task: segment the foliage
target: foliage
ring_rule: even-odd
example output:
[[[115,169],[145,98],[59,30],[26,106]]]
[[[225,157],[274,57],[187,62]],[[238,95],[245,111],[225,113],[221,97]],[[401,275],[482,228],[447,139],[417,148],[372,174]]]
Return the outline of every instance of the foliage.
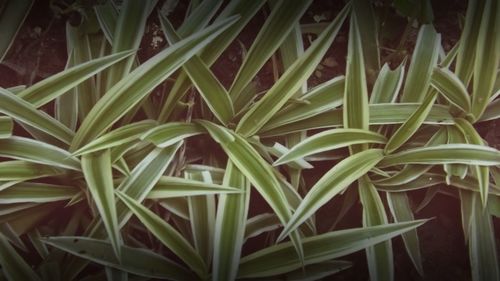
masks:
[[[105,1],[90,6],[74,4],[66,8],[81,13],[81,23],[67,23],[68,68],[33,85],[0,89],[0,280],[148,280],[153,278],[172,280],[230,280],[252,278],[260,280],[316,280],[351,267],[352,263],[338,258],[365,249],[371,280],[395,280],[391,238],[401,235],[407,252],[418,273],[424,275],[417,228],[427,221],[415,219],[415,213],[431,201],[438,186],[460,199],[463,229],[469,248],[472,280],[500,280],[492,216],[498,216],[500,205],[500,153],[475,130],[482,122],[499,118],[500,2],[493,0],[470,1],[459,44],[445,54],[440,35],[433,26],[429,0],[412,12],[411,1],[394,1],[395,10],[421,23],[412,57],[393,69],[384,61],[378,37],[379,17],[370,1],[350,0],[329,22],[318,27],[318,36],[306,49],[301,35],[312,27],[299,24],[313,1],[190,0],[184,21],[175,29],[157,1]],[[249,50],[243,50],[242,61],[231,85],[225,85],[212,68],[255,15],[271,9]],[[348,35],[346,73],[309,88],[308,80],[317,69],[339,33]],[[358,199],[362,205],[362,227],[324,230],[324,218],[316,215],[319,209],[344,193],[344,207],[335,221],[341,220]],[[0,33],[9,35],[0,46],[0,57],[4,57],[30,7],[32,1],[8,1],[0,7]],[[169,46],[142,62],[136,57],[149,18],[157,17]],[[268,89],[261,89],[253,82],[270,60],[275,79]],[[315,183],[301,172],[316,165],[330,167]],[[417,209],[412,204],[412,190],[426,190],[429,195]],[[250,247],[247,241],[257,236],[267,236],[259,247]],[[266,203],[258,203],[256,192]]]

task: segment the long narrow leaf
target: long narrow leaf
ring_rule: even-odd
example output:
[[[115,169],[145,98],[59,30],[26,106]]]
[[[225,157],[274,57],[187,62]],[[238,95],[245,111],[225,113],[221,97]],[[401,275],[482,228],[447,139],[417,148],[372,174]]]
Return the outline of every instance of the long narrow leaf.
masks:
[[[279,238],[284,238],[289,233],[295,229],[323,205],[333,198],[336,195],[341,192],[353,182],[366,173],[378,163],[384,157],[381,149],[370,149],[353,155],[341,161],[320,178],[309,191],[282,232]]]

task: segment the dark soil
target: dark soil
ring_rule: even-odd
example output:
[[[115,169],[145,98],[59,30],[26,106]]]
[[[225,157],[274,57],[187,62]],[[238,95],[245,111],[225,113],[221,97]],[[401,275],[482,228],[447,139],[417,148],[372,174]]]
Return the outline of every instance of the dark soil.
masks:
[[[428,280],[453,281],[470,280],[470,270],[466,245],[462,233],[460,217],[460,205],[458,200],[444,195],[438,195],[427,207],[417,214],[417,218],[435,218],[418,229],[424,265],[425,277],[420,277],[414,268],[404,248],[401,238],[393,239],[396,280]],[[67,60],[65,31],[66,17],[54,17],[47,0],[37,1],[29,14],[4,62],[0,63],[0,86],[5,88],[23,84],[30,85],[64,69]],[[248,50],[264,20],[266,14],[261,11],[249,24],[212,68],[216,75],[226,87],[230,86],[240,64],[244,45]],[[433,0],[433,5],[436,29],[443,35],[443,47],[448,51],[457,41],[460,34],[459,19],[461,15],[465,15],[466,0],[451,0],[441,1]],[[335,63],[324,64],[309,80],[309,85],[313,86],[345,72],[345,61],[347,46],[347,26],[344,26],[325,58],[332,58]],[[364,250],[343,258],[354,262],[354,266],[325,280],[368,280],[368,272]],[[150,18],[139,54],[140,61],[144,61],[159,51],[166,45],[165,40],[158,45],[151,44],[153,36],[162,36],[156,17]],[[312,23],[316,15],[324,15],[324,21],[330,21],[343,5],[342,1],[316,0],[304,17],[301,23]],[[406,19],[391,12],[388,23],[382,33],[389,34],[381,42],[382,46],[392,48],[398,45],[400,37],[406,25]],[[317,217],[319,232],[328,230],[338,214],[343,197],[338,197],[319,210]],[[493,121],[479,124],[478,130],[490,144],[500,148],[500,130],[496,130],[497,122]],[[340,222],[336,229],[355,227],[361,227],[361,206],[358,202]],[[268,62],[261,70],[256,81],[260,91],[269,88],[273,82],[272,63]],[[333,163],[320,163],[313,172],[304,172],[312,184],[331,167]],[[265,235],[249,240],[244,252],[247,253],[264,246],[268,240]],[[182,11],[187,9],[186,1],[181,1],[171,19],[175,26],[182,22]],[[262,206],[260,210],[251,210],[258,213],[269,209],[263,199],[254,191],[252,206]],[[412,27],[408,40],[404,45],[408,54],[412,51],[418,29]],[[423,192],[414,192],[410,197],[416,206],[423,197]],[[500,234],[498,218],[495,220],[496,230]],[[305,35],[303,40],[307,43],[312,35]],[[383,55],[390,55],[383,51]]]

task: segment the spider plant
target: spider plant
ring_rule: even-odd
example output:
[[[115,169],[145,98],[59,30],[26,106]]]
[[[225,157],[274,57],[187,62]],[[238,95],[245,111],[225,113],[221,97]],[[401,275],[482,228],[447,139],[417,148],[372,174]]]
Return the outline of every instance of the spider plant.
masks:
[[[67,69],[31,85],[0,89],[0,241],[0,280],[228,280],[245,279],[268,280],[317,280],[353,266],[341,257],[364,249],[371,280],[395,280],[391,239],[401,235],[408,255],[418,272],[424,275],[417,228],[427,222],[414,217],[440,190],[460,200],[463,230],[469,246],[472,280],[500,280],[492,216],[499,216],[500,176],[500,152],[486,143],[473,125],[500,117],[498,75],[500,56],[500,5],[494,0],[470,1],[460,42],[446,54],[441,46],[441,36],[431,24],[421,24],[412,56],[393,69],[387,64],[381,65],[377,15],[369,1],[351,0],[335,14],[306,49],[302,38],[304,26],[300,22],[313,0],[268,1],[222,0],[190,1],[183,23],[175,28],[157,1],[109,1],[81,9],[83,20],[79,26],[67,25]],[[267,16],[250,47],[242,50],[241,63],[231,85],[224,85],[211,68],[225,54],[251,19],[265,12]],[[349,31],[345,74],[310,87],[308,81],[343,28]],[[341,194],[345,197],[339,219],[359,200],[363,207],[362,228],[317,230],[325,223],[317,210]],[[168,45],[151,58],[139,59],[137,55],[150,17],[158,20]],[[265,90],[254,82],[259,72],[271,60],[275,81]],[[325,160],[329,169],[313,182],[302,172]],[[425,189],[427,196],[417,210],[412,206],[409,191]],[[261,241],[256,247],[250,241]]]

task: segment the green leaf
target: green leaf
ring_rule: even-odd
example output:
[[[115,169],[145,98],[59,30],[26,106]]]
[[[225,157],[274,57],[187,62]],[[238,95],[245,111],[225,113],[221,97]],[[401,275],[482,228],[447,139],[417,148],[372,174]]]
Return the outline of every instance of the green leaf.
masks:
[[[343,116],[343,122],[344,128],[354,128],[368,130],[369,128],[369,119],[368,94],[362,44],[357,21],[356,14],[352,12],[350,19],[349,35],[346,68],[346,79],[344,95]],[[368,144],[352,145],[350,149],[351,154],[367,148]]]
[[[440,68],[436,67],[432,74],[431,81],[431,85],[441,93],[448,101],[462,109],[465,113],[469,113],[471,108],[471,104],[469,95],[464,85],[455,74],[446,68]]]
[[[0,156],[33,162],[77,171],[81,170],[80,163],[75,157],[72,157],[70,153],[58,147],[53,146],[49,144],[28,138],[13,136],[7,139],[0,139]]]
[[[65,186],[41,183],[21,182],[10,187],[4,190],[0,191],[0,204],[29,203],[27,202],[44,203],[65,200],[69,200],[79,192],[79,190],[71,186]]]
[[[116,7],[114,1],[106,1],[103,3],[99,3],[99,5],[95,5],[94,8],[95,14],[101,28],[107,40],[110,44],[112,43],[116,27],[116,23],[118,15],[118,12]]]
[[[353,11],[356,16],[357,25],[362,46],[363,56],[367,76],[369,81],[373,82],[380,68],[380,60],[378,35],[378,24],[372,4],[370,1],[356,0],[353,3]]]
[[[113,30],[112,47],[111,53],[113,54],[128,50],[136,50],[139,48],[145,29],[147,18],[155,1],[150,0],[142,1],[125,0],[121,4],[117,20]],[[106,89],[110,89],[115,84],[127,75],[130,71],[134,62],[135,56],[130,56],[125,60],[113,65],[106,73]]]
[[[34,272],[30,265],[26,263],[23,259],[10,244],[7,239],[4,235],[0,233],[0,264],[4,273],[9,280],[16,280],[37,281],[41,281],[40,277]]]
[[[388,205],[396,223],[400,222],[413,221],[414,217],[408,197],[405,192],[386,192]],[[406,250],[416,269],[420,276],[424,276],[421,253],[420,248],[419,236],[416,230],[411,230],[401,235],[403,240]]]
[[[195,55],[183,65],[183,69],[188,75],[194,84],[212,112],[222,124],[227,125],[234,115],[234,111],[231,99],[227,91],[199,56]],[[166,34],[168,40],[176,44],[181,38],[176,32],[168,20],[160,14],[160,21],[165,34]]]
[[[421,102],[424,98],[428,90],[430,84],[432,72],[437,63],[440,44],[441,46],[441,35],[437,33],[432,25],[422,25],[419,31],[415,49],[411,59],[411,64],[409,68],[401,100],[403,102]]]
[[[366,174],[358,179],[358,188],[361,202],[363,206],[363,227],[370,227],[380,225],[387,225],[388,223],[387,215],[385,211],[383,203],[374,185],[370,181],[370,180]],[[394,266],[391,240],[372,246],[366,248],[366,253],[370,277],[371,280],[394,280]]]
[[[260,9],[266,1],[264,0],[247,1],[243,0],[235,0],[229,2],[227,6],[220,12],[219,16],[215,19],[214,23],[218,23],[231,16],[237,15],[241,16],[240,20],[225,31],[210,44],[204,48],[200,55],[200,57],[208,67],[212,66],[222,53],[229,46],[248,23]],[[186,73],[181,73],[177,79],[172,89],[167,97],[161,110],[158,119],[161,122],[165,122],[171,115],[177,105],[191,85]],[[179,34],[185,36],[189,34]],[[186,24],[190,24],[186,20]],[[193,19],[193,22],[198,20]]]
[[[205,133],[205,130],[199,125],[194,123],[174,122],[168,122],[168,123],[154,127],[141,135],[141,139],[152,143],[158,147],[166,147],[176,143],[188,137],[194,136]]]
[[[464,27],[460,38],[455,72],[465,86],[468,86],[474,70],[475,57],[476,53],[476,44],[477,46],[481,22],[483,15],[483,10],[485,6],[485,0],[473,1],[468,2]]]
[[[235,186],[243,193],[239,194],[221,195],[218,202],[217,216],[215,221],[214,244],[214,254],[212,270],[212,280],[216,281],[230,280],[234,280],[237,276],[240,257],[243,246],[245,235],[245,225],[249,208],[250,192],[250,185],[243,174],[235,166],[229,159],[227,166],[223,184],[226,186]]]
[[[278,240],[280,240],[295,229],[322,206],[335,196],[349,186],[353,182],[366,173],[378,163],[384,157],[381,149],[370,149],[365,151],[355,154],[341,161],[321,177],[308,192],[288,223],[287,223]]]
[[[38,110],[31,104],[0,87],[0,112],[1,112],[15,119],[28,124],[42,131],[52,135],[65,143],[69,144],[73,138],[74,133],[58,121],[44,112]]]
[[[493,120],[500,118],[500,98],[489,103],[484,112],[479,120],[479,122]]]
[[[165,171],[172,160],[176,152],[183,142],[180,142],[175,145],[165,148],[157,148],[152,151],[133,169],[131,173],[117,188],[117,189],[138,202],[142,202],[157,183]],[[127,222],[131,215],[130,211],[126,209],[123,204],[117,204],[117,210],[119,225],[122,226]]]
[[[126,51],[107,56],[89,61],[75,66],[65,70],[39,82],[29,87],[17,95],[37,108],[42,106],[53,100],[57,97],[65,93],[72,88],[108,67],[129,56],[134,52],[131,51]]]
[[[154,127],[157,123],[152,120],[145,120],[125,125],[109,132],[95,139],[87,144],[71,154],[75,155],[81,155],[122,145],[133,141],[137,139],[145,132]]]
[[[14,126],[12,118],[8,116],[0,116],[0,139],[7,138],[11,137],[12,135],[13,128]]]
[[[115,199],[114,194],[113,176],[112,172],[110,151],[109,149],[102,152],[98,152],[84,155],[82,158],[82,169],[88,188],[105,227],[114,252],[118,260],[122,260],[121,251],[122,239],[120,234],[120,230],[118,223]]]
[[[277,160],[273,165],[277,166],[285,163],[317,153],[330,150],[336,149],[354,144],[369,143],[386,143],[386,138],[380,134],[365,130],[359,129],[333,129],[319,133],[307,138],[292,148]]]
[[[208,272],[205,264],[201,257],[190,244],[177,230],[167,223],[160,217],[148,209],[143,206],[137,201],[128,196],[124,192],[117,191],[116,194],[138,218],[155,237],[159,239],[162,243],[164,245],[189,266],[199,277],[204,278]]]
[[[489,167],[477,165],[474,168],[478,182],[479,189],[481,196],[480,195],[483,207],[486,207],[488,197],[489,181]],[[459,117],[456,121],[458,129],[461,130],[463,135],[464,135],[467,142],[468,143],[480,146],[486,147],[488,146],[483,146],[484,142],[480,135],[468,121]]]
[[[305,265],[313,264],[337,258],[360,250],[387,240],[422,225],[425,221],[424,220],[364,228],[351,229],[336,231],[305,238],[302,240],[305,252]],[[288,272],[298,269],[302,266],[300,262],[294,255],[292,244],[290,242],[286,242],[265,248],[242,258],[239,269],[238,278],[247,278],[271,276]]]
[[[298,60],[289,68],[285,72],[282,76],[260,100],[246,112],[238,124],[236,132],[244,136],[251,136],[260,130],[297,91],[312,73],[330,46],[333,40],[336,36],[351,6],[347,5],[332,22],[328,27],[312,44]]]
[[[125,246],[121,246],[122,260],[118,261],[113,253],[112,245],[108,242],[103,240],[92,239],[87,237],[68,237],[61,236],[57,237],[50,237],[41,241],[56,248],[65,251],[82,258],[106,266],[129,272],[136,275],[152,278],[162,278],[180,281],[185,280],[194,280],[196,277],[191,272],[172,261],[164,257],[149,250]]]
[[[345,76],[339,76],[330,80],[315,87],[298,99],[304,103],[286,105],[279,111],[276,114],[263,128],[272,128],[282,126],[312,117],[342,105],[345,85]]]
[[[99,100],[87,117],[82,123],[73,140],[71,146],[71,150],[73,151],[88,143],[101,134],[128,111],[140,102],[153,89],[169,76],[187,60],[194,55],[202,48],[233,23],[237,19],[233,17],[218,24],[214,24],[208,28],[185,39],[161,52],[137,68],[114,86]]]
[[[496,250],[495,235],[491,216],[488,211],[488,208],[483,208],[479,202],[480,200],[476,194],[471,197],[472,203],[472,211],[470,224],[469,245],[469,258],[471,266],[472,280],[476,281],[485,280],[500,280],[500,273],[498,255]]]
[[[323,128],[339,127],[343,125],[342,109],[336,109],[319,114],[313,117],[302,120],[279,127],[265,126],[259,134],[261,136],[273,136],[286,134],[303,130],[307,130]],[[394,104],[387,103],[383,104],[369,104],[370,118],[370,125],[382,125],[404,123],[409,117],[420,105],[415,103],[400,103]],[[434,105],[423,124],[435,124],[450,125],[454,124],[453,118],[449,112],[449,106]]]
[[[0,62],[3,61],[18,32],[21,27],[31,8],[34,2],[33,0],[23,0],[19,1],[7,1],[2,3],[2,6],[0,6],[0,34],[2,34],[2,39],[0,43]]]
[[[59,107],[66,107],[66,110],[73,110],[77,112],[66,113],[66,115],[73,113],[78,115],[81,121],[86,116],[99,97],[93,76],[78,84],[68,92],[61,96],[59,95],[56,100]],[[87,25],[83,24],[77,27],[72,26],[68,21],[66,24],[66,31],[68,55],[69,57],[67,67],[83,64],[92,59],[91,49],[89,36],[85,30]],[[70,122],[72,131],[76,128],[76,124]],[[59,113],[65,109],[58,108]],[[70,108],[76,104],[77,108]],[[61,104],[67,102],[69,104]],[[68,77],[65,78],[69,80]]]
[[[391,70],[387,62],[381,69],[373,87],[369,102],[373,104],[380,103],[393,103],[396,101],[397,97],[402,85],[405,70],[403,61],[395,70]]]
[[[481,23],[477,40],[476,53],[474,63],[474,74],[472,96],[472,114],[476,120],[480,118],[489,102],[489,98],[493,93],[498,68],[500,64],[500,39],[498,35],[500,32],[500,2],[493,0],[486,0],[483,12],[481,18]]]
[[[285,195],[281,188],[280,183],[273,172],[273,167],[265,161],[251,145],[243,138],[230,130],[204,120],[199,120],[198,123],[205,127],[205,128],[214,140],[219,143],[225,152],[238,169],[244,174],[271,207],[279,218],[282,224],[286,224],[291,217],[291,211]],[[300,240],[295,231],[291,237],[299,255],[301,255]]]
[[[234,187],[203,182],[197,180],[193,180],[175,177],[166,176],[162,176],[158,181],[147,197],[149,199],[161,199],[178,197],[191,196],[215,194],[224,194],[241,193],[242,191],[238,188]]]
[[[467,165],[455,164],[450,164],[448,165],[444,165],[444,169],[447,174],[447,175],[446,179],[448,184],[449,184],[451,177],[454,176],[460,177],[462,180],[467,175],[467,171],[468,169]],[[446,126],[448,133],[448,139],[447,143],[467,143],[467,142],[463,133],[455,126]]]
[[[243,96],[241,94],[245,88],[269,58],[273,55],[289,34],[312,2],[311,0],[294,0],[290,1],[280,1],[271,12],[258,34],[243,61],[228,93],[236,104],[246,104],[253,98],[250,96]]]
[[[264,213],[255,216],[251,218],[246,221],[245,230],[245,241],[249,239],[257,236],[263,233],[275,230],[281,227],[279,219],[275,214],[269,213]]]
[[[6,161],[0,162],[0,181],[22,181],[52,176],[63,174],[64,170],[50,166],[18,160],[12,161]]]
[[[386,167],[403,164],[456,164],[467,164],[485,166],[494,166],[500,164],[500,152],[496,149],[480,145],[466,144],[446,144],[442,145],[439,145],[427,147],[421,147],[410,149],[394,154],[386,156],[380,163],[378,167]]]
[[[212,195],[206,195],[202,196],[198,196],[188,197],[189,221],[194,244],[196,251],[202,258],[207,266],[211,264],[213,249],[213,241],[216,212],[216,206],[215,197]],[[192,175],[188,173],[185,173],[185,177],[202,181],[208,183],[212,183],[212,181],[210,173],[205,171],[198,175]]]
[[[423,123],[430,111],[436,99],[436,92],[432,89],[427,95],[415,112],[403,123],[391,137],[388,141],[385,147],[384,151],[388,154],[393,152],[403,145],[407,141],[413,136]]]

